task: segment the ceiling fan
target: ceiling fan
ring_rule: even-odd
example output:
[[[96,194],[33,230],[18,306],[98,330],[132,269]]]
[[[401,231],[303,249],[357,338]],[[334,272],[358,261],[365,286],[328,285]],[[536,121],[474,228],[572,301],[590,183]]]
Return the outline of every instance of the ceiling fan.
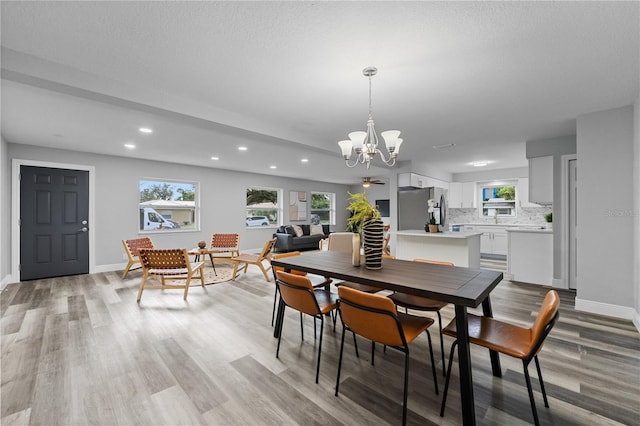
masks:
[[[373,179],[369,177],[363,177],[363,181],[362,184],[364,188],[368,188],[372,184],[380,185],[384,185],[385,183],[384,181],[376,179]]]

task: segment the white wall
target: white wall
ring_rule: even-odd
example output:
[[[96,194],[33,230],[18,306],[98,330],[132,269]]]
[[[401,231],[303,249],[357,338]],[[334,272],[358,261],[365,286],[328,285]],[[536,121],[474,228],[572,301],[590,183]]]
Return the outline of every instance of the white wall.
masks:
[[[348,186],[311,181],[256,174],[242,173],[218,169],[197,167],[177,164],[59,150],[8,143],[8,158],[90,166],[95,168],[95,223],[89,225],[94,227],[96,243],[95,255],[96,265],[94,272],[113,269],[123,263],[122,239],[135,238],[138,234],[139,179],[144,177],[174,180],[197,181],[200,185],[201,213],[201,231],[160,234],[153,234],[154,244],[160,247],[194,247],[199,240],[210,240],[212,232],[237,232],[241,234],[240,241],[242,250],[261,248],[274,232],[273,228],[245,229],[245,190],[250,186],[282,188],[285,204],[290,190],[322,191],[336,193],[337,225],[331,228],[341,230],[346,227],[346,207]],[[2,238],[0,245],[3,251],[10,249],[10,238]],[[283,224],[289,223],[288,209],[284,208]],[[8,204],[2,208],[2,215],[9,215],[10,209]],[[3,185],[3,201],[5,192]]]
[[[0,231],[0,289],[10,282],[10,277],[11,253],[10,246],[10,232],[11,190],[11,163],[8,154],[8,145],[4,139],[0,136]]]
[[[640,97],[638,97],[634,105],[634,155],[633,178],[634,182],[633,186],[634,202],[633,216],[634,222],[634,259],[635,265],[634,269],[635,273],[635,307],[634,322],[636,327],[640,332]]]
[[[578,196],[577,238],[578,244],[576,309],[584,310],[631,319],[634,311],[634,267],[633,214],[634,193],[632,184],[633,168],[633,106],[582,115],[577,118]]]

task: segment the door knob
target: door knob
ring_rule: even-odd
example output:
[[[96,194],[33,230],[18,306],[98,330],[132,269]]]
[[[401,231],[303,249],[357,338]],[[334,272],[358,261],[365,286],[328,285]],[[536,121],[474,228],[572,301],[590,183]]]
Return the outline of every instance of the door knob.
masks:
[[[84,227],[78,230],[80,232],[87,232],[88,230],[88,228],[86,227]]]

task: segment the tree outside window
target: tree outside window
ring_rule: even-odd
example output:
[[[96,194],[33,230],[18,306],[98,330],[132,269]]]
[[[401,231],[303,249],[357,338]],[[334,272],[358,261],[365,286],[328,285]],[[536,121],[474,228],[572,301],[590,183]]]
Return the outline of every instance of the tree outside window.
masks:
[[[246,227],[252,228],[257,227],[272,227],[279,226],[280,222],[282,206],[281,207],[282,189],[256,188],[247,188],[246,193]]]
[[[335,193],[311,192],[311,224],[324,224],[335,225]]]
[[[172,232],[184,230],[197,230],[198,194],[198,184],[193,182],[182,182],[163,180],[140,179],[139,184],[139,232]]]

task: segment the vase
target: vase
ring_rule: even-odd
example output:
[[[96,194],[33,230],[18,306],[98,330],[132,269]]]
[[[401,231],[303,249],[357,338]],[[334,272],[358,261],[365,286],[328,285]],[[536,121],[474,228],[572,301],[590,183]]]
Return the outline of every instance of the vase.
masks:
[[[378,219],[366,219],[363,223],[362,231],[365,260],[365,265],[367,269],[382,269],[382,256],[384,240],[384,226],[382,220]]]
[[[435,233],[439,232],[438,229],[438,225],[433,224],[429,224],[428,226],[430,234],[431,233]]]
[[[352,265],[355,266],[360,266],[361,259],[360,258],[360,246],[361,248],[360,234],[354,233],[352,237]]]

